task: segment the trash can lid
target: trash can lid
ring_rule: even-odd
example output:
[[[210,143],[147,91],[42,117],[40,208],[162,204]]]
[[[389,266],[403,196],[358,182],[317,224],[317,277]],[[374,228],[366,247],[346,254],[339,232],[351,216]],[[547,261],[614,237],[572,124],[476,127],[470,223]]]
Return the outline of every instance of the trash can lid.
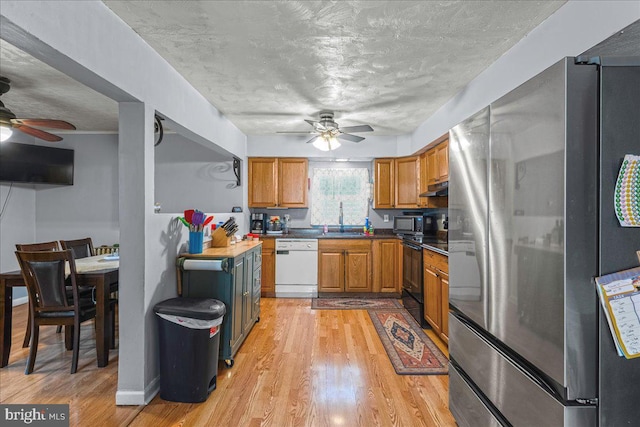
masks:
[[[213,320],[222,317],[226,312],[226,308],[223,302],[215,299],[196,298],[184,297],[179,297],[166,300],[159,303],[154,306],[155,313],[168,315],[185,317],[203,320]]]

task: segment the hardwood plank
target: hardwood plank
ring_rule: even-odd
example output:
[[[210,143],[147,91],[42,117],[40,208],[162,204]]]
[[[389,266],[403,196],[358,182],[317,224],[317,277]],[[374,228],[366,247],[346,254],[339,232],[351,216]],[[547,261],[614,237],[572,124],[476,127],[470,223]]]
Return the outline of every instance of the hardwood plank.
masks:
[[[23,374],[28,350],[20,348],[26,322],[26,306],[15,307],[12,337],[12,352],[8,366],[0,370],[0,403],[69,403],[71,425],[144,426],[198,426],[202,425],[265,426],[298,425],[321,426],[341,425],[358,426],[456,426],[448,407],[448,376],[412,376],[396,374],[365,310],[311,310],[309,299],[282,299],[262,298],[261,303],[261,318],[236,355],[234,367],[230,369],[219,363],[217,388],[204,403],[195,404],[168,402],[156,397],[145,407],[115,407],[115,394],[117,386],[117,351],[110,351],[110,364],[104,368],[96,367],[95,336],[91,322],[82,328],[79,368],[75,375],[69,375],[71,352],[64,350],[63,334],[55,334],[55,327],[43,328],[34,374],[27,376]],[[426,333],[447,354],[446,347],[429,329]]]

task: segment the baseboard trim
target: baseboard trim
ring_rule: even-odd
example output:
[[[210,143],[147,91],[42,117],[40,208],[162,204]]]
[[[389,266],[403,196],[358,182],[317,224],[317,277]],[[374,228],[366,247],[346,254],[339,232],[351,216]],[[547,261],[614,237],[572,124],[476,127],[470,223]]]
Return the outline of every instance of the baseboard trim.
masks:
[[[158,394],[160,386],[160,377],[156,376],[147,386],[144,391],[118,390],[116,393],[116,405],[121,406],[131,406],[146,405]]]
[[[28,296],[24,296],[24,297],[17,298],[12,300],[12,306],[14,307],[20,305],[29,303],[28,302]]]

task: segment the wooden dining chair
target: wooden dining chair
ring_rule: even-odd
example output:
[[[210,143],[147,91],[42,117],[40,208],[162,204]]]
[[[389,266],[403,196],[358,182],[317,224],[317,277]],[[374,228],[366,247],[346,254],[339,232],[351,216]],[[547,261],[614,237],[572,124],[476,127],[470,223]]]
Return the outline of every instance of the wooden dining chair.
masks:
[[[28,244],[15,244],[17,251],[59,251],[60,247],[57,241],[50,241],[52,242],[47,242]],[[29,315],[26,329],[22,347],[24,348],[28,347],[31,335],[30,336],[31,330],[30,317]],[[58,326],[57,331],[59,334],[61,331],[61,326]],[[84,290],[85,295],[87,290]]]
[[[88,257],[97,255],[93,245],[92,240],[89,236],[88,238],[72,240],[60,240],[60,243],[63,249],[72,251],[75,259]],[[111,308],[110,312],[112,316],[112,337],[111,348],[115,348],[115,330],[113,325],[115,325],[115,307],[118,301],[117,292],[118,285],[113,283],[112,296],[110,303]],[[95,304],[95,297],[93,297],[93,301]]]
[[[71,250],[73,253],[75,259],[82,258],[90,257],[95,255],[95,252],[91,238],[82,238],[84,239],[70,240],[59,240],[63,250]]]
[[[71,328],[73,344],[73,351],[71,373],[75,373],[77,369],[79,350],[80,326],[82,322],[96,317],[96,306],[89,300],[84,300],[80,298],[76,281],[76,274],[75,261],[71,249],[62,251],[41,251],[37,252],[15,251],[29,295],[31,326],[31,344],[25,374],[29,374],[33,372],[37,351],[40,325],[63,325]],[[69,277],[72,290],[72,298],[67,297],[65,278],[65,266],[68,262],[70,272]]]

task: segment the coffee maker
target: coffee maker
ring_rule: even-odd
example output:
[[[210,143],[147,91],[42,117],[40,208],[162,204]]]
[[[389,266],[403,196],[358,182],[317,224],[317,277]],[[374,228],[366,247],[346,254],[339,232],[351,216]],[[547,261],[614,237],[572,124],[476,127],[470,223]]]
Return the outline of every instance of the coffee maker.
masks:
[[[251,230],[251,233],[262,234],[266,232],[266,225],[267,215],[262,213],[255,213],[251,215],[251,222],[250,226]]]

